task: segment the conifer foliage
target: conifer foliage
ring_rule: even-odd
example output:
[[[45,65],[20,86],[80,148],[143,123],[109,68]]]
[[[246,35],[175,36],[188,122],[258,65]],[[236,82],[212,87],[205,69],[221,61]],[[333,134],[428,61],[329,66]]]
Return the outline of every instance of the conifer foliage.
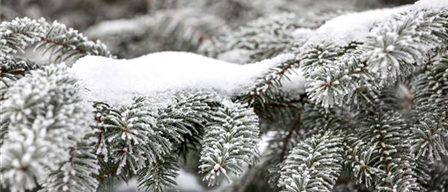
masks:
[[[91,91],[70,70],[79,58],[88,55],[114,58],[103,43],[91,41],[78,32],[59,23],[25,18],[2,22],[0,30],[0,188],[13,192],[37,191],[46,192],[66,191],[77,192],[111,191],[117,183],[137,180],[137,191],[167,191],[176,190],[179,173],[193,163],[196,172],[209,187],[224,184],[223,191],[280,191],[303,192],[356,191],[448,191],[448,7],[420,7],[416,5],[369,26],[368,32],[362,39],[350,39],[344,42],[319,39],[328,16],[311,19],[301,19],[299,15],[285,12],[259,18],[241,27],[231,26],[230,33],[204,37],[185,22],[170,22],[164,29],[183,37],[182,41],[192,43],[190,48],[212,57],[220,58],[232,56],[240,63],[260,61],[283,54],[248,82],[244,82],[238,91],[224,94],[215,89],[193,88],[166,90],[167,94],[142,95],[137,92],[131,103],[113,103],[85,96]],[[33,61],[29,48],[42,53],[47,61]],[[287,84],[293,75],[301,75],[303,84]],[[236,6],[245,5],[243,11],[248,12],[255,4],[232,1]],[[165,20],[158,20],[142,27],[157,28]],[[267,147],[261,151],[259,145],[262,137],[267,138]],[[174,6],[176,1],[166,1],[162,6]],[[225,17],[245,16],[218,12]],[[159,16],[168,19],[165,14],[171,11],[163,10]],[[224,4],[210,2],[216,9]],[[175,30],[183,30],[194,30],[190,34]],[[251,11],[261,12],[261,7]]]

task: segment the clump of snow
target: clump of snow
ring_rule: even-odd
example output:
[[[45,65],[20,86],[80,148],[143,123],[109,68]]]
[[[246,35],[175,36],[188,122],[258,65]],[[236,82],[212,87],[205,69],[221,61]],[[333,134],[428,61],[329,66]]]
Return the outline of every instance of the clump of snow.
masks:
[[[120,19],[116,20],[108,21],[104,21],[88,29],[85,33],[87,36],[92,37],[98,37],[113,34],[124,33],[128,33],[141,34],[145,33],[145,29],[141,25],[144,23],[140,20]]]
[[[298,95],[304,93],[306,88],[306,79],[303,74],[303,72],[298,68],[296,68],[291,70],[293,75],[287,77],[290,79],[282,81],[282,85],[281,90],[282,90],[289,93]]]
[[[413,8],[444,8],[442,7],[448,8],[448,0],[418,0],[413,6]]]
[[[262,154],[266,151],[267,147],[268,149],[269,141],[273,140],[276,133],[275,131],[268,131],[268,132],[264,134],[261,136],[261,140],[258,145],[260,147],[258,148],[261,155]]]
[[[163,94],[169,93],[169,94],[184,90],[207,90],[214,91],[223,96],[231,96],[248,91],[247,88],[255,82],[255,79],[261,77],[269,69],[289,59],[294,58],[294,54],[286,54],[280,55],[274,58],[255,63],[242,65],[230,63],[214,59],[191,53],[179,52],[162,52],[151,54],[137,58],[128,60],[121,60],[95,56],[87,56],[77,61],[70,70],[80,79],[80,83],[86,87],[87,100],[100,101],[105,101],[111,104],[129,104],[134,96],[149,96],[166,99],[170,97]],[[294,82],[288,85],[291,89],[296,88],[303,88],[303,83],[304,79],[293,75],[291,78]]]
[[[179,174],[177,178],[176,176],[176,182],[178,185],[178,189],[182,191],[204,191],[204,189],[199,183],[196,177],[196,176],[181,169],[180,171],[179,169]]]
[[[330,20],[320,27],[313,32],[306,31],[309,36],[307,44],[311,44],[318,43],[323,41],[327,41],[332,42],[338,44],[344,45],[352,41],[363,41],[369,33],[371,28],[377,23],[381,22],[392,17],[393,15],[401,12],[406,10],[411,6],[401,6],[399,7],[384,9],[371,10],[363,12],[353,13],[340,16]],[[303,35],[303,33],[296,32]]]
[[[407,10],[427,8],[448,8],[448,0],[421,0],[412,5],[407,5],[391,8],[380,9],[348,14],[342,15],[328,21],[316,30],[311,31],[300,29],[294,33],[294,36],[303,38],[305,35],[308,39],[306,45],[318,43],[324,41],[332,42],[338,44],[345,45],[352,41],[364,41],[367,36],[374,25],[391,18],[395,15]]]

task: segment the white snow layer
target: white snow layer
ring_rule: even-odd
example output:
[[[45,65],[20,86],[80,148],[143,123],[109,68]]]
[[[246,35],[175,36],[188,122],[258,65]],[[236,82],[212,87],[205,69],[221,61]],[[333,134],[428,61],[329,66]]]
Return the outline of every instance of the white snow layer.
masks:
[[[340,16],[335,18],[328,21],[323,25],[314,31],[306,31],[305,35],[309,34],[309,38],[306,45],[317,43],[324,41],[332,42],[338,44],[344,45],[352,41],[363,41],[369,33],[371,28],[377,23],[385,20],[400,12],[407,10],[411,6],[400,6],[400,7],[372,10],[362,12],[352,13]],[[301,31],[296,32],[297,36],[303,35],[305,33]]]
[[[421,1],[417,1],[413,6],[413,8],[437,8],[448,7],[448,0],[419,0]]]
[[[437,8],[448,7],[448,0],[421,0],[412,5],[407,5],[391,8],[379,9],[342,15],[328,21],[316,30],[307,30],[299,29],[293,34],[297,37],[304,38],[302,37],[308,38],[306,45],[317,43],[324,41],[332,42],[338,44],[344,45],[352,41],[364,41],[367,36],[374,25],[389,19],[394,15],[407,10],[427,8]]]
[[[288,54],[280,55],[272,59],[265,60],[261,62],[243,65],[229,63],[195,54],[182,52],[159,52],[128,60],[120,60],[95,56],[89,56],[79,59],[70,70],[81,80],[81,83],[87,88],[87,99],[97,101],[106,101],[112,104],[122,104],[129,103],[133,97],[138,95],[149,96],[164,97],[162,93],[173,93],[183,90],[212,90],[224,96],[231,96],[244,91],[249,91],[248,88],[254,83],[256,78],[261,77],[269,69],[281,63],[286,60],[294,57],[294,54]],[[285,87],[303,89],[303,84],[304,80],[298,72],[291,76],[291,83],[286,83]]]

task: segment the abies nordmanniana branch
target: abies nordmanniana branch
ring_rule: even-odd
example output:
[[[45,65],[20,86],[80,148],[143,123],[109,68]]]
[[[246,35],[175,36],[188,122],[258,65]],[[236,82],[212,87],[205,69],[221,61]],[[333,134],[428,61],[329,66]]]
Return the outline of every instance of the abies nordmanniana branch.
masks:
[[[37,20],[33,20],[26,18],[21,19],[17,19],[11,22],[2,22],[0,25],[0,56],[1,70],[0,95],[2,100],[7,89],[12,86],[13,82],[24,76],[31,70],[41,68],[36,63],[17,55],[19,53],[24,53],[31,45],[36,50],[42,50],[44,54],[48,52],[49,58],[55,62],[59,62],[71,59],[75,59],[87,55],[113,56],[107,50],[105,45],[98,42],[92,42],[72,28],[68,28],[64,25],[58,22],[48,23],[43,19]]]
[[[20,97],[11,96],[2,103],[5,110],[2,114],[2,124],[6,133],[3,137],[2,154],[2,180],[13,192],[36,188],[39,184],[45,191],[94,191],[109,179],[117,176],[125,180],[138,176],[138,189],[144,191],[162,191],[175,185],[175,177],[179,169],[177,160],[187,151],[186,147],[196,149],[200,143],[205,128],[211,133],[218,132],[230,140],[217,140],[221,147],[214,144],[202,149],[204,153],[216,153],[224,155],[229,159],[220,159],[218,163],[208,159],[203,162],[204,171],[210,166],[220,168],[221,175],[215,170],[211,170],[212,177],[206,179],[215,184],[226,174],[238,174],[245,170],[239,166],[253,164],[258,156],[256,145],[259,134],[257,126],[258,118],[245,104],[219,103],[212,94],[203,93],[191,94],[183,93],[177,96],[171,104],[165,107],[153,106],[143,98],[136,98],[132,105],[112,107],[104,103],[95,103],[94,118],[82,118],[90,116],[84,103],[76,96],[78,87],[74,78],[66,73],[66,67],[61,65],[50,65],[17,82],[8,93],[13,93]],[[35,183],[36,177],[43,178]],[[19,89],[24,85],[29,89]],[[55,141],[62,146],[54,145]],[[27,126],[33,127],[30,131]]]
[[[93,179],[93,174],[97,174],[99,167],[94,151],[90,150],[91,142],[86,133],[90,132],[89,125],[89,120],[85,118],[89,113],[82,101],[74,85],[75,81],[74,77],[68,74],[65,67],[58,65],[53,65],[40,70],[33,71],[31,76],[27,76],[10,88],[7,94],[11,96],[2,102],[1,121],[3,134],[2,139],[2,149],[1,153],[2,163],[0,168],[2,175],[2,185],[9,186],[10,191],[21,191],[38,187],[38,185],[45,186],[44,191],[95,190],[99,182]]]
[[[137,191],[166,191],[176,188],[176,177],[190,162],[185,160],[197,154],[195,169],[211,187],[226,182],[230,185],[225,189],[288,191],[442,191],[448,190],[448,8],[413,8],[373,25],[364,41],[348,42],[342,45],[327,41],[300,45],[288,44],[286,40],[269,50],[266,40],[243,34],[244,28],[225,38],[214,39],[214,43],[238,37],[242,42],[263,43],[263,47],[244,47],[255,51],[251,59],[263,59],[284,52],[294,46],[298,47],[244,88],[245,92],[228,97],[212,90],[178,90],[173,97],[161,103],[146,95],[134,98],[131,104],[113,104],[102,101],[86,101],[81,93],[85,88],[68,70],[74,60],[85,55],[113,57],[100,42],[94,43],[75,31],[57,23],[48,23],[42,20],[18,19],[0,24],[0,77],[1,83],[0,116],[0,186],[11,191],[94,191],[109,190],[119,181],[137,180]],[[272,27],[283,32],[269,34],[269,38],[289,39],[289,26],[308,28],[316,28],[324,22],[295,24],[281,21],[257,30],[253,23],[245,27],[250,29],[248,33],[264,33]],[[299,69],[307,82],[305,92],[287,92],[282,84]],[[19,55],[32,46],[50,56],[50,64],[40,63]],[[268,146],[260,153],[258,146],[261,135],[269,135]],[[222,46],[216,52],[235,48]]]

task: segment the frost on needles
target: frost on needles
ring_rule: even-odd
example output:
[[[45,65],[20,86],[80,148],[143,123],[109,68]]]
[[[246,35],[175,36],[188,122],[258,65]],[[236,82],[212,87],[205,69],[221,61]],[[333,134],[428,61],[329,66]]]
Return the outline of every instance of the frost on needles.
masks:
[[[324,17],[313,20],[296,20],[299,16],[287,13],[260,18],[232,31],[229,35],[202,42],[201,52],[217,58],[233,57],[239,64],[227,62],[190,53],[174,52],[162,52],[127,60],[115,59],[101,42],[93,42],[74,30],[56,22],[50,24],[44,20],[18,19],[0,24],[0,159],[0,187],[10,191],[109,191],[119,182],[137,180],[137,191],[168,191],[177,188],[176,179],[183,168],[193,170],[209,185],[223,185],[222,190],[271,191],[448,191],[448,4],[442,0],[422,0],[414,5],[393,9],[347,14],[332,19]],[[31,47],[49,57],[47,62],[31,60],[26,53]],[[345,25],[356,17],[357,31],[338,30],[337,24]],[[262,136],[268,147],[261,151],[258,146]],[[185,37],[197,38],[195,34],[171,33]],[[331,33],[332,39],[322,37]],[[369,17],[368,22],[361,22],[363,18]],[[182,26],[179,30],[192,27]]]

